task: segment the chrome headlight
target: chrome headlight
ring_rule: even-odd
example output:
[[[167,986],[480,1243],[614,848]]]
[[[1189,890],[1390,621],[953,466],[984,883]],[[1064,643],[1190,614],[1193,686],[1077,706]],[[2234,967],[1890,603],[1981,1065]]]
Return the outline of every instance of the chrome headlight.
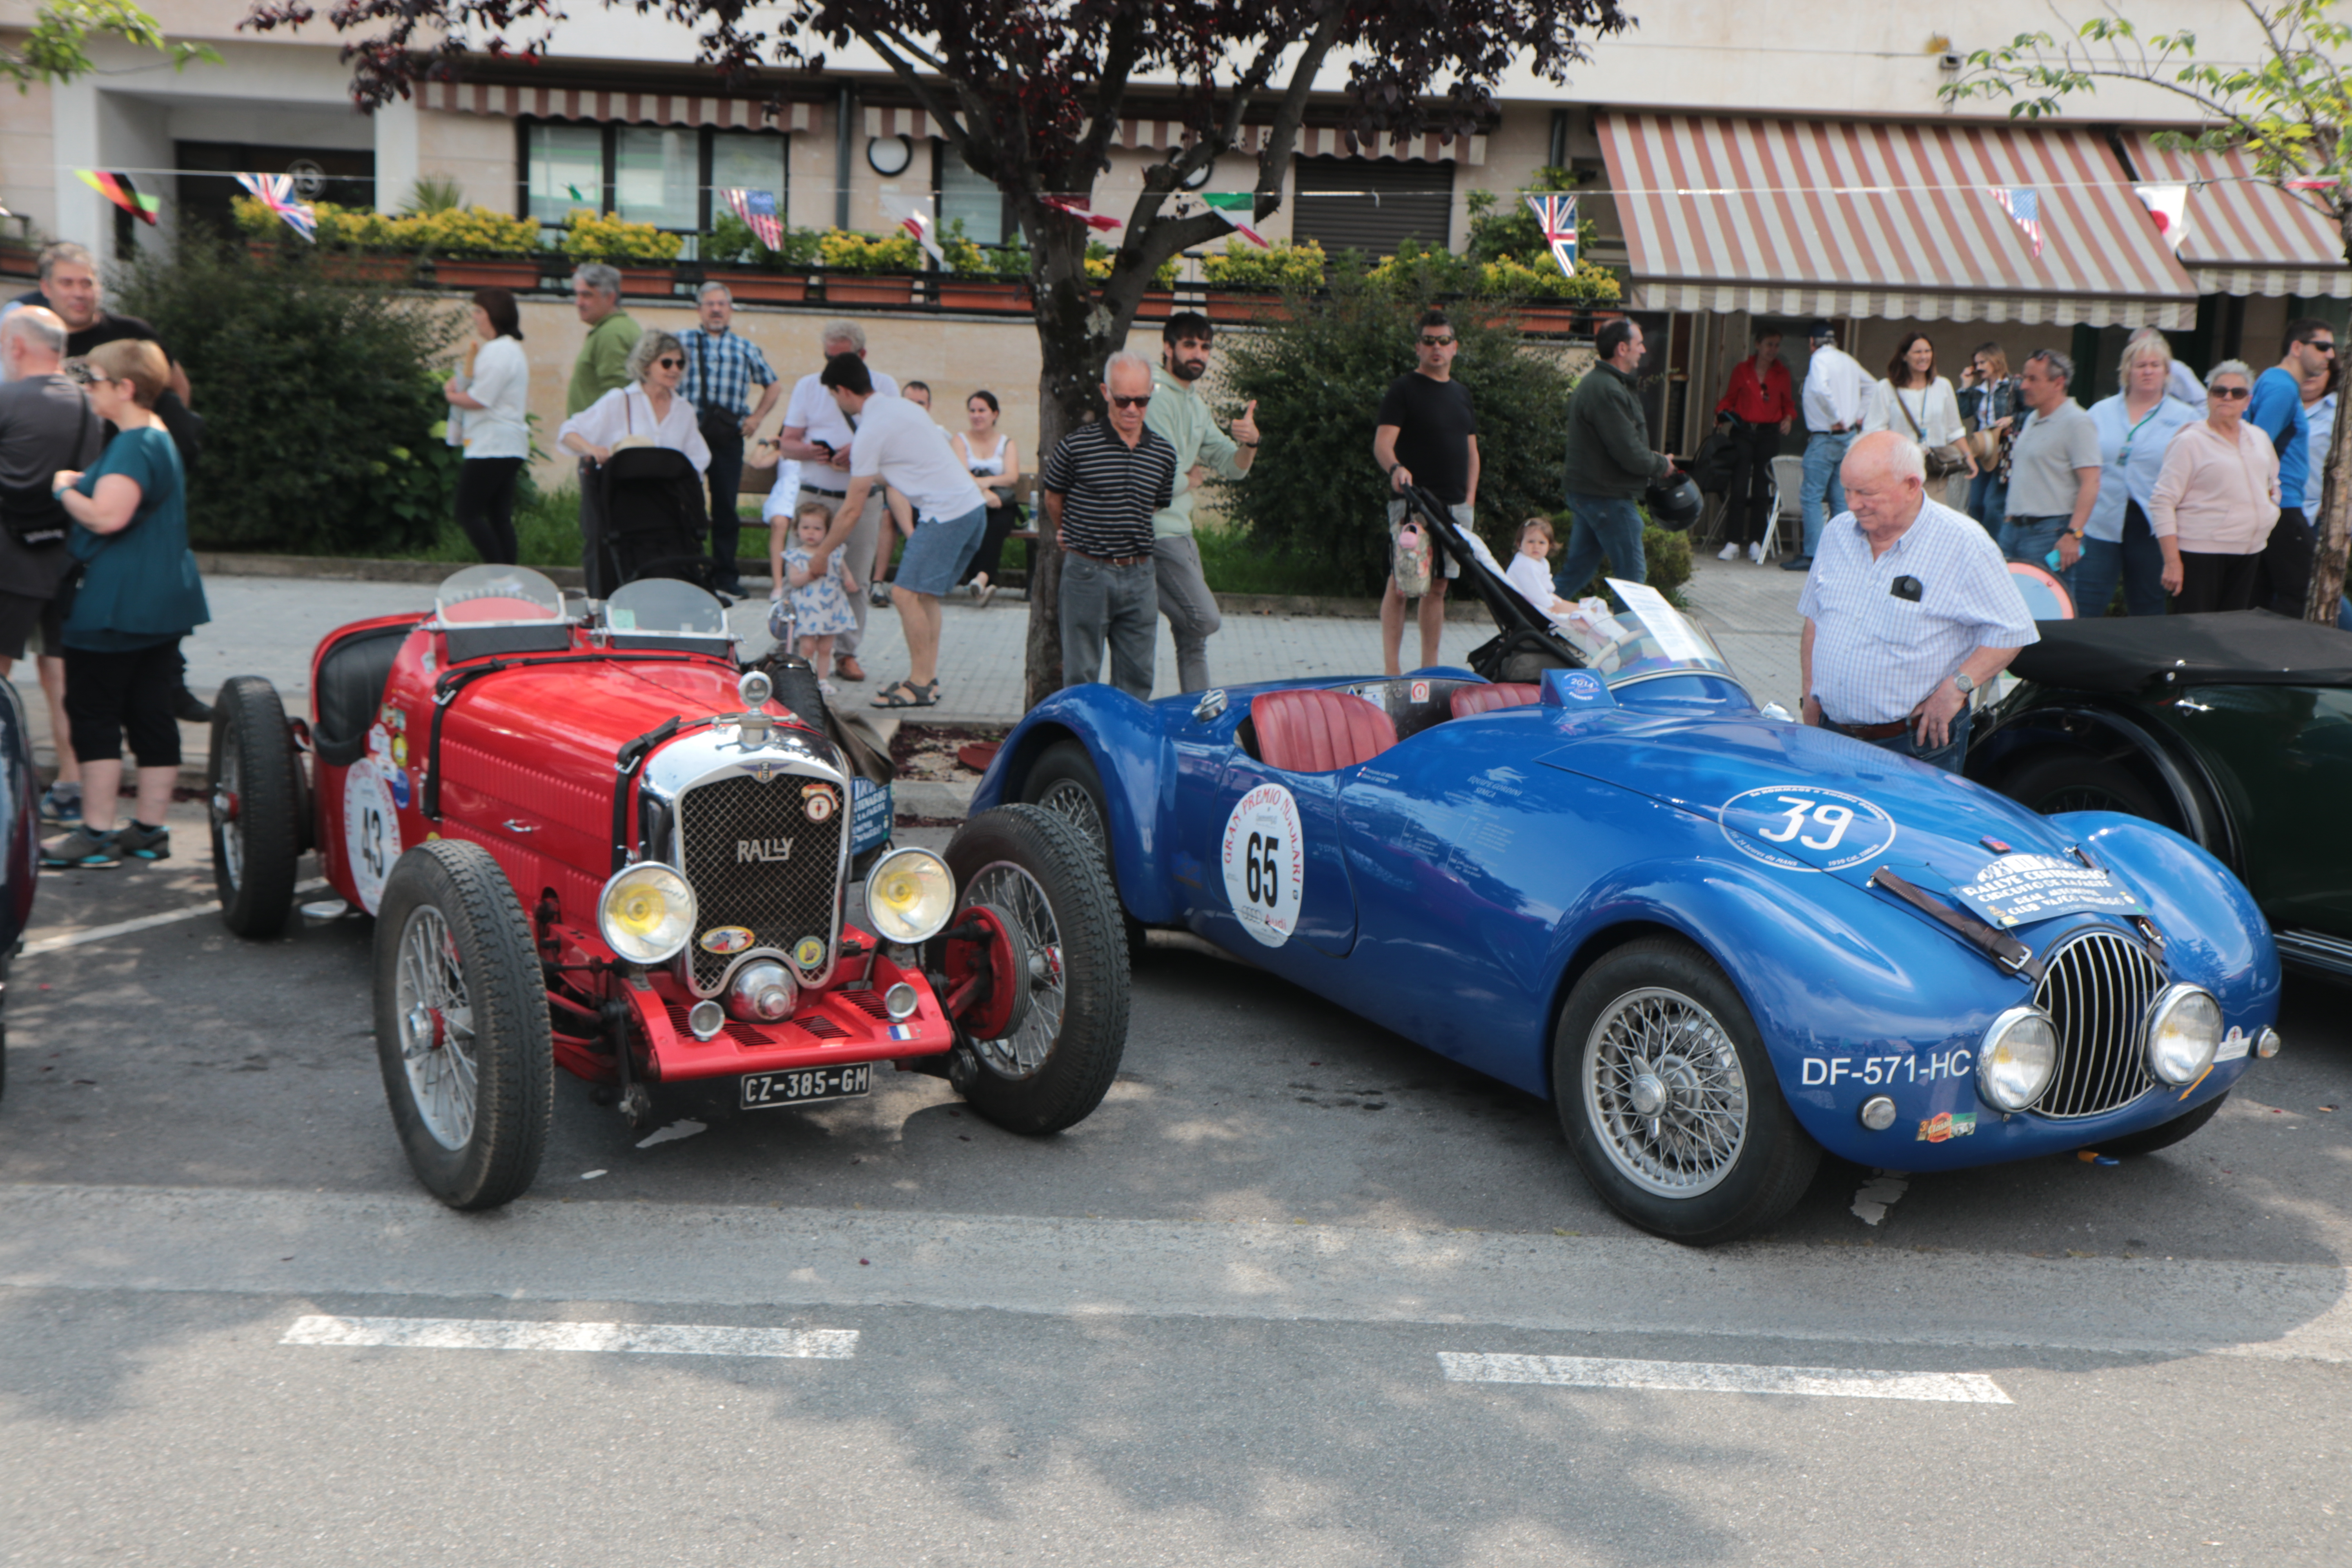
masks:
[[[866,881],[866,900],[868,916],[882,937],[890,942],[910,945],[925,942],[942,929],[953,912],[955,879],[939,856],[922,848],[907,848],[887,855],[876,865]]]
[[[2177,1086],[2190,1083],[2210,1068],[2223,1035],[2222,1014],[2217,1000],[2201,987],[2185,984],[2168,985],[2150,1005],[2146,1018],[2147,1060],[2150,1072],[2160,1080]]]
[[[770,960],[760,960],[739,970],[728,987],[729,1009],[734,1016],[749,1021],[775,1022],[790,1017],[796,1009],[797,986],[783,965]]]
[[[2001,1013],[1987,1031],[1979,1051],[1977,1071],[1979,1093],[1987,1102],[2004,1111],[2022,1111],[2035,1103],[2053,1080],[2058,1060],[2058,1035],[2053,1020],[2034,1006],[2017,1006]]]
[[[689,940],[697,922],[697,900],[691,886],[674,869],[659,863],[646,862],[627,867],[606,882],[598,900],[598,929],[607,942],[623,960],[644,965],[660,964],[677,954]]]

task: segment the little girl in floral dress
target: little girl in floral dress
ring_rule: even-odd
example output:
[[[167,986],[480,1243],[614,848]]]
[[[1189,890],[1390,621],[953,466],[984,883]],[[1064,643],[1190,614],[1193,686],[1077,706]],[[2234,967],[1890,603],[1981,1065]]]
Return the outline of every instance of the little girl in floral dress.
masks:
[[[859,584],[848,570],[843,549],[835,549],[826,570],[820,575],[810,569],[815,552],[832,527],[834,514],[824,505],[813,502],[803,505],[795,514],[796,541],[782,555],[796,626],[798,652],[821,672],[831,668],[834,637],[855,629],[856,622],[848,595],[858,591]]]

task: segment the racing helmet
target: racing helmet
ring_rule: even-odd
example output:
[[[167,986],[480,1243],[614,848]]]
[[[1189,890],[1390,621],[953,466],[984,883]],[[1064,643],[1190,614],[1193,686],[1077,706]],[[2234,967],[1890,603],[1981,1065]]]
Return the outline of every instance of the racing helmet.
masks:
[[[1698,520],[1703,508],[1703,498],[1697,484],[1689,475],[1678,469],[1670,469],[1668,475],[1651,485],[1644,492],[1644,503],[1653,524],[1671,531],[1684,531]]]

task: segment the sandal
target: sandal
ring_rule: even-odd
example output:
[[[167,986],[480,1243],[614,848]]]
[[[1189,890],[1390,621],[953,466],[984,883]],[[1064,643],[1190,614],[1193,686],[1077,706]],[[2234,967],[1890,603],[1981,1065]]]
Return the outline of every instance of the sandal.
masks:
[[[882,689],[873,700],[871,706],[879,709],[898,709],[937,706],[939,682],[936,678],[929,682],[918,684],[905,679]]]

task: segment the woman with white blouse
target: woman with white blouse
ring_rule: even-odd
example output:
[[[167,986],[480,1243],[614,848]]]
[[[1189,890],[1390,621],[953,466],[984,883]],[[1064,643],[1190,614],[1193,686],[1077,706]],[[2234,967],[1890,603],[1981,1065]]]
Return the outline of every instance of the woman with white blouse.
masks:
[[[1963,442],[1966,433],[1952,382],[1937,374],[1934,346],[1926,334],[1915,331],[1906,335],[1889,363],[1887,376],[1875,383],[1866,398],[1862,428],[1866,432],[1892,429],[1930,450]],[[1955,489],[1964,503],[1968,481],[1975,477],[1978,466],[1970,454],[1964,473],[1948,478],[1946,504],[1953,505],[1950,496]]]
[[[510,290],[491,287],[475,291],[470,310],[477,343],[467,368],[452,375],[445,385],[445,397],[453,409],[451,423],[461,433],[464,457],[455,499],[457,520],[486,563],[515,564],[519,554],[512,513],[519,474],[530,448],[526,413],[530,365],[521,346],[518,308]]]
[[[685,364],[685,351],[678,338],[666,331],[648,329],[631,349],[625,367],[632,384],[609,392],[559,427],[558,446],[603,465],[622,443],[670,448],[684,453],[698,474],[708,470],[711,453],[698,428],[696,406],[677,393]]]
[[[2175,614],[2240,610],[2252,607],[2257,566],[2279,513],[2279,457],[2268,435],[2244,420],[2254,376],[2245,362],[2229,359],[2212,367],[2206,378],[2207,418],[2179,429],[2171,440],[2147,510],[2151,530],[2164,552],[2163,587],[2175,595]]]

